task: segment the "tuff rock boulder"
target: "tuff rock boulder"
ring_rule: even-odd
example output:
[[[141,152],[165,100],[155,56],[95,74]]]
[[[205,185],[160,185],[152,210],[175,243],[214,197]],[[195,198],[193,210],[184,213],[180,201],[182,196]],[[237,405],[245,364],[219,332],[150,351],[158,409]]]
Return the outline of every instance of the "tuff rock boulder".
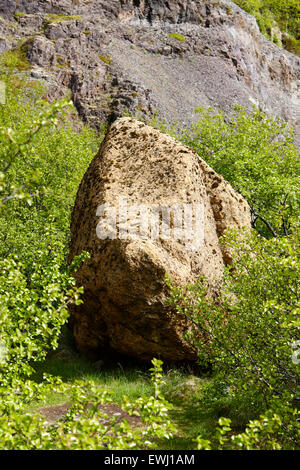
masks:
[[[195,281],[200,274],[215,282],[221,279],[225,264],[230,263],[230,253],[220,247],[219,239],[228,227],[250,227],[250,212],[246,201],[219,175],[214,172],[195,152],[168,136],[132,118],[120,118],[111,125],[97,155],[91,163],[79,187],[72,217],[69,262],[84,250],[89,252],[90,256],[75,275],[78,284],[84,286],[84,303],[71,309],[70,322],[78,348],[82,352],[88,354],[92,352],[101,355],[102,350],[115,351],[147,361],[155,356],[171,362],[196,360],[195,350],[184,338],[184,332],[189,326],[188,322],[167,306],[168,288],[164,278],[167,274],[177,286]]]

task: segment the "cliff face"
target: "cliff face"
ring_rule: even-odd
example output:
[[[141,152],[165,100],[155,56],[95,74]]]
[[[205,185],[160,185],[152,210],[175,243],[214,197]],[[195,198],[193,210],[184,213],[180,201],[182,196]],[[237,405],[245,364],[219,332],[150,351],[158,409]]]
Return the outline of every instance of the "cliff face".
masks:
[[[295,127],[298,140],[300,143],[300,59],[270,42],[261,35],[254,18],[229,1],[193,0],[97,0],[83,1],[79,0],[25,1],[0,0],[0,52],[17,47],[20,40],[24,40],[28,59],[32,65],[31,78],[47,83],[49,97],[54,98],[64,96],[71,90],[73,100],[83,119],[96,126],[103,120],[113,120],[128,111],[133,114],[148,115],[156,111],[169,122],[177,121],[184,126],[198,119],[194,109],[199,106],[220,108],[228,114],[236,103],[250,108],[255,104],[268,113],[281,116]]]

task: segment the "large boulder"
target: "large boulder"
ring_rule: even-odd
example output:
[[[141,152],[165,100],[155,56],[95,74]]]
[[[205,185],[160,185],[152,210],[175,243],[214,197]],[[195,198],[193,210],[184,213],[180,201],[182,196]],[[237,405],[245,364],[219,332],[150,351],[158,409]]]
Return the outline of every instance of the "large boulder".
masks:
[[[84,303],[71,310],[71,324],[78,349],[84,353],[99,352],[104,349],[113,350],[144,360],[159,356],[166,361],[194,360],[196,356],[193,348],[184,338],[184,332],[190,325],[167,305],[168,289],[164,276],[169,276],[177,286],[196,280],[199,275],[203,275],[214,281],[220,279],[225,265],[230,262],[230,254],[221,248],[219,241],[227,227],[250,227],[250,212],[247,203],[221,176],[217,174],[192,150],[157,130],[131,118],[121,118],[111,125],[97,155],[91,163],[79,187],[71,223],[71,237],[69,261],[86,249],[91,255],[75,275],[79,285],[84,285]]]

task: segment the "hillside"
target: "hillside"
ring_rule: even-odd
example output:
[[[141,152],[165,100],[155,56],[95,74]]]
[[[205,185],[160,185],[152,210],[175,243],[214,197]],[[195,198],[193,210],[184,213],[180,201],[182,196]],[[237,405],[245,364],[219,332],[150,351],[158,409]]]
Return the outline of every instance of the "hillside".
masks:
[[[276,44],[281,46],[298,55],[300,54],[300,5],[298,0],[285,0],[284,2],[280,0],[236,0],[235,3],[255,17],[262,33]]]
[[[103,121],[112,121],[126,112],[144,117],[156,113],[169,122],[177,121],[183,128],[198,120],[194,109],[200,106],[217,108],[229,115],[236,104],[250,108],[255,104],[266,113],[282,117],[295,127],[299,140],[300,98],[300,59],[266,39],[260,31],[254,18],[230,1],[195,1],[187,0],[166,2],[149,0],[103,1],[75,2],[70,0],[41,2],[21,1],[0,1],[0,51],[4,53],[4,62],[20,69],[28,68],[31,80],[37,80],[47,86],[49,98],[53,99],[70,94],[82,118],[96,128]]]

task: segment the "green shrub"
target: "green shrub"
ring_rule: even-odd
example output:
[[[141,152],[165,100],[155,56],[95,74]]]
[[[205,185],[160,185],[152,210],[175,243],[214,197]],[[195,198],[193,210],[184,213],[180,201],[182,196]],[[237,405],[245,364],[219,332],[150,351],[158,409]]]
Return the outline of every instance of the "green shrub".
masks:
[[[196,440],[198,450],[209,450],[213,449],[222,450],[282,450],[281,443],[285,441],[285,433],[284,424],[280,416],[273,412],[267,412],[266,414],[260,415],[259,419],[251,420],[248,424],[244,432],[237,434],[232,434],[231,420],[227,418],[220,418],[218,422],[219,425],[216,429],[216,433],[212,441],[205,439],[200,435]],[[288,410],[289,418],[295,421],[298,415],[297,410]],[[294,449],[294,445],[290,448]]]
[[[0,287],[1,308],[0,327],[1,342],[5,344],[6,356],[1,368],[2,379],[31,373],[29,362],[43,359],[49,348],[56,347],[60,328],[67,320],[67,305],[73,300],[78,303],[80,290],[75,287],[75,281],[69,274],[70,268],[66,267],[63,241],[59,239],[59,229],[55,230],[53,220],[60,217],[60,212],[55,209],[52,193],[47,201],[46,190],[53,184],[57,185],[63,183],[64,176],[60,169],[58,159],[56,168],[46,152],[47,144],[44,140],[47,135],[50,146],[53,127],[60,125],[63,131],[63,122],[60,118],[62,112],[69,104],[64,102],[51,105],[42,104],[33,111],[31,102],[24,104],[16,92],[15,101],[11,102],[9,97],[6,105],[0,108],[1,125],[0,132],[0,160],[1,164],[0,183],[0,225],[5,248],[1,262]],[[42,197],[46,198],[45,204],[49,205],[39,212],[38,200]],[[28,221],[28,226],[22,227],[22,221]],[[35,229],[44,235],[39,237]],[[49,185],[43,185],[47,180]],[[63,222],[62,216],[59,222]]]
[[[299,152],[294,143],[294,132],[279,118],[267,117],[264,113],[255,108],[251,114],[239,106],[236,106],[230,119],[226,121],[223,112],[215,112],[211,109],[195,108],[201,117],[198,123],[192,125],[190,129],[182,131],[179,137],[184,143],[192,148],[217,172],[223,175],[226,180],[240,193],[246,198],[251,208],[253,226],[267,237],[281,234],[288,235],[292,225],[298,223],[299,211]]]
[[[44,360],[48,351],[57,348],[60,331],[69,316],[67,308],[70,303],[79,304],[82,289],[75,286],[75,279],[70,275],[88,255],[83,253],[73,261],[72,266],[66,266],[64,239],[70,207],[57,209],[55,202],[57,187],[61,187],[76,169],[76,162],[80,156],[80,146],[75,155],[60,168],[60,160],[66,159],[76,133],[60,115],[68,103],[41,104],[34,110],[20,101],[2,113],[1,142],[1,194],[0,198],[1,224],[13,222],[12,216],[34,222],[33,228],[43,229],[43,237],[39,237],[37,231],[32,239],[34,246],[30,246],[29,226],[23,228],[24,246],[12,240],[14,254],[6,254],[0,262],[0,444],[1,450],[76,449],[135,449],[155,447],[155,439],[170,437],[171,425],[168,416],[169,405],[161,394],[161,361],[153,360],[152,376],[154,388],[152,398],[141,397],[132,403],[124,396],[122,407],[129,413],[139,417],[141,424],[135,428],[131,427],[124,418],[106,416],[100,406],[110,401],[107,391],[98,391],[92,383],[63,384],[59,379],[44,375],[41,382],[37,383],[32,380],[35,362]],[[44,398],[51,390],[68,396],[71,406],[64,419],[52,425],[42,418],[27,412],[28,405],[34,401]],[[46,188],[51,189],[47,207],[42,211],[35,201],[47,194],[42,185],[44,177],[47,184]],[[49,223],[46,216],[56,217],[60,224]],[[86,142],[80,133],[77,137],[83,146]],[[6,127],[11,120],[15,128]],[[69,195],[63,186],[64,197]],[[84,146],[84,158],[87,150]],[[14,235],[14,229],[8,228]],[[39,245],[35,250],[34,243]],[[71,185],[72,191],[77,189]]]
[[[2,256],[12,253],[27,257],[29,253],[36,251],[45,241],[44,227],[50,224],[55,228],[57,240],[66,245],[68,240],[70,217],[78,185],[86,169],[97,150],[101,140],[96,133],[85,126],[80,125],[75,113],[67,101],[50,105],[40,100],[41,90],[26,83],[19,88],[13,87],[12,78],[7,83],[6,105],[0,105],[0,167],[1,171],[0,204],[5,202],[5,210],[0,210],[1,245],[0,250]],[[72,127],[72,122],[77,126],[77,130]]]
[[[262,413],[277,414],[280,418],[280,430],[276,430],[276,443],[287,448],[294,447],[299,438],[300,426],[296,418],[300,414],[295,408],[300,389],[300,369],[298,360],[292,360],[292,346],[300,343],[299,294],[300,265],[299,260],[299,237],[295,234],[287,238],[266,240],[254,233],[241,236],[229,232],[223,242],[230,248],[233,258],[233,265],[225,272],[223,282],[217,297],[212,297],[209,285],[202,279],[184,289],[171,286],[171,295],[169,303],[177,308],[179,314],[187,316],[192,322],[193,328],[188,337],[197,349],[200,365],[211,365],[216,377],[213,390],[208,390],[206,396],[207,403],[211,405],[216,396],[216,392],[226,400],[235,402],[235,414],[243,409],[255,416]]]
[[[277,25],[280,29],[282,33],[287,33],[291,38],[291,42],[288,41],[284,43],[285,47],[292,52],[299,54],[300,40],[300,5],[298,0],[234,0],[234,2],[246,11],[255,17],[262,32],[264,34],[270,39],[272,38],[271,33],[271,28]]]

